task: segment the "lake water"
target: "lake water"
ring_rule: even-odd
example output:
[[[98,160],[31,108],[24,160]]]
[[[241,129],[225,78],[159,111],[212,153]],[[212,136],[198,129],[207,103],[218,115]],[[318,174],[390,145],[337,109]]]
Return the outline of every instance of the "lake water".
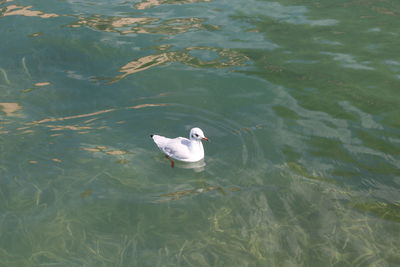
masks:
[[[400,84],[400,1],[336,0],[307,1],[217,0],[149,0],[137,1],[83,0],[38,1],[1,0],[0,8],[0,266],[400,266]],[[186,136],[193,126],[201,127],[210,141],[205,143],[205,166],[195,166],[179,163],[173,169],[148,135]]]

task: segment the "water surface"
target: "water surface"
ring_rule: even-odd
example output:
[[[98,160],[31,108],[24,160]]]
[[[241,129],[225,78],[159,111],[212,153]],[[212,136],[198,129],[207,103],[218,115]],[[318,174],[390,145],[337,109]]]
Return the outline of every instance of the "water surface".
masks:
[[[0,160],[0,264],[6,266],[394,266],[400,265],[400,122],[399,118],[400,50],[396,41],[400,36],[399,3],[395,1],[298,1],[224,0],[72,1],[33,1],[1,0],[0,5]],[[205,166],[178,164],[172,169],[148,136],[155,133],[167,136],[186,136],[193,126],[201,127],[212,142],[205,144]]]

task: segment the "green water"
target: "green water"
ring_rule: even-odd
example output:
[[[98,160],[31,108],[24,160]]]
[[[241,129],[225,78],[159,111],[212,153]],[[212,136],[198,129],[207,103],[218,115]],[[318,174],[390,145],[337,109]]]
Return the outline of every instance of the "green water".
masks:
[[[182,0],[124,1],[90,0],[34,1],[1,0],[0,8],[0,266],[400,266],[400,45],[400,2],[392,0],[380,1],[340,1]],[[187,136],[190,128],[196,126],[201,127],[212,142],[205,143],[205,167],[189,166],[177,163],[173,169],[150,139],[148,135]]]

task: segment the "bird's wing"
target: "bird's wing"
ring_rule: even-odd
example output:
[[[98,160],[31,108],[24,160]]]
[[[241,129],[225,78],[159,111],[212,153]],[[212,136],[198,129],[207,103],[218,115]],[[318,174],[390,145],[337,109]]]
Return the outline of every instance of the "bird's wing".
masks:
[[[172,139],[161,136],[155,135],[154,134],[153,139],[157,145],[160,149],[162,151],[167,155],[172,158],[180,160],[184,160],[190,157],[190,153],[189,148],[190,141],[188,139],[181,137],[179,137]]]

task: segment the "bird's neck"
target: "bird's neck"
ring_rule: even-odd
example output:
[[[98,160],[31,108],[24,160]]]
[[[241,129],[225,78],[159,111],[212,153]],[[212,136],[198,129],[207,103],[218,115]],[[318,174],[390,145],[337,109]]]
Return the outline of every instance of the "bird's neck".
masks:
[[[201,150],[203,147],[201,140],[191,140],[191,144],[192,148],[196,149],[200,148]]]

